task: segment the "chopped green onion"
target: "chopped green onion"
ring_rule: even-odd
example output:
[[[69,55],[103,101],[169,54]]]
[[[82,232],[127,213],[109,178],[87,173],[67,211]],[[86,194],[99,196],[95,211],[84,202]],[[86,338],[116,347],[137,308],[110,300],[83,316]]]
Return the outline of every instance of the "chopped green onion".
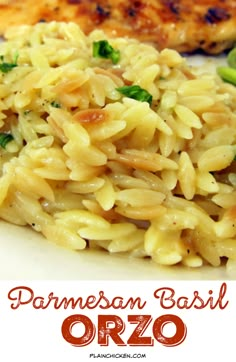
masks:
[[[23,112],[24,116],[28,115],[31,111],[32,110],[26,110]]]
[[[0,64],[0,71],[4,72],[2,73],[7,73],[13,69],[13,68],[17,66],[17,65],[13,63],[8,63],[4,62]]]
[[[227,60],[228,66],[220,66],[217,68],[217,72],[223,80],[236,86],[236,48],[234,48],[228,53]]]
[[[0,61],[1,59],[2,63],[0,63],[0,71],[4,73],[7,73],[17,66],[17,60],[19,56],[19,55],[20,54],[16,53],[14,61],[11,63],[6,62],[4,61],[4,57],[2,54],[0,57]]]
[[[13,136],[11,134],[7,133],[0,133],[0,146],[5,149],[7,144],[11,141],[13,140]]]
[[[134,86],[123,86],[115,89],[117,90],[117,91],[126,96],[133,99],[143,102],[148,102],[150,105],[152,102],[152,95],[144,89],[137,85],[132,85]]]
[[[93,43],[93,56],[112,60],[113,64],[117,64],[119,62],[120,58],[120,54],[119,50],[115,50],[108,42],[107,40],[102,40]]]
[[[236,68],[236,48],[233,48],[228,54],[227,59],[228,65],[233,68]]]
[[[224,66],[220,66],[218,67],[217,68],[217,72],[223,80],[234,85],[236,85],[236,69],[230,67]]]
[[[51,104],[51,106],[57,108],[61,108],[61,107],[60,103],[56,102],[57,101],[52,101]]]

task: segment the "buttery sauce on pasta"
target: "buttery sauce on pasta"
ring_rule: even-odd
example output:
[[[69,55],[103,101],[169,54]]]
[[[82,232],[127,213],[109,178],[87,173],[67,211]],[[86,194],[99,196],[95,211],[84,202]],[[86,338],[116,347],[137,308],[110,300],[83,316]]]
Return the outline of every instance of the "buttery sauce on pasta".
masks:
[[[224,257],[231,266],[236,258],[236,164],[235,160],[236,148],[236,90],[232,85],[225,83],[213,72],[209,72],[207,66],[190,67],[180,54],[170,48],[159,51],[150,45],[128,38],[110,38],[101,31],[96,30],[86,36],[76,24],[51,22],[10,28],[5,32],[5,41],[0,44],[0,163],[1,167],[0,188],[0,217],[8,222],[23,226],[29,225],[48,239],[71,249],[100,248],[112,253],[128,253],[135,257],[151,257],[157,264],[170,265],[181,263],[191,267],[199,267],[206,263],[215,266],[220,266]],[[104,45],[97,54],[94,49],[95,44]]]

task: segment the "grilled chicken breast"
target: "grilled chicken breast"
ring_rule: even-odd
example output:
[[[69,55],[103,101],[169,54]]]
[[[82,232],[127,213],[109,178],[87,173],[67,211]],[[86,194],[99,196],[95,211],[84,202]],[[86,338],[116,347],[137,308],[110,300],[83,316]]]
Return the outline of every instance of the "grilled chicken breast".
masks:
[[[0,0],[0,33],[3,34],[5,29],[10,25],[29,24],[34,24],[40,21],[73,21],[79,24],[86,34],[95,28],[99,28],[114,36],[127,36],[137,38],[142,41],[150,42],[156,45],[159,50],[166,47],[173,48],[181,52],[191,52],[200,49],[210,54],[216,54],[233,46],[236,40],[236,0],[196,0],[192,2],[188,0],[142,0],[138,1],[124,0],[45,0],[38,2],[31,0]]]

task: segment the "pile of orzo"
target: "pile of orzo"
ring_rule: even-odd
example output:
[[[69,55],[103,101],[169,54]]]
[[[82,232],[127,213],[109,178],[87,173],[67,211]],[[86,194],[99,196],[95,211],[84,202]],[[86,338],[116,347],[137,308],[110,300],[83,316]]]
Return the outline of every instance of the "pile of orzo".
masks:
[[[166,49],[160,52],[150,45],[126,38],[109,38],[101,31],[95,31],[88,35],[83,34],[77,24],[52,22],[12,28],[5,32],[5,41],[0,44],[0,157],[1,166],[0,189],[0,218],[18,225],[29,225],[48,239],[71,249],[102,248],[111,253],[120,252],[140,257],[149,257],[159,264],[170,265],[181,263],[187,266],[198,267],[204,264],[221,265],[224,259],[233,264],[236,259],[236,144],[236,88],[222,81],[217,75],[202,67],[192,67],[174,50]]]

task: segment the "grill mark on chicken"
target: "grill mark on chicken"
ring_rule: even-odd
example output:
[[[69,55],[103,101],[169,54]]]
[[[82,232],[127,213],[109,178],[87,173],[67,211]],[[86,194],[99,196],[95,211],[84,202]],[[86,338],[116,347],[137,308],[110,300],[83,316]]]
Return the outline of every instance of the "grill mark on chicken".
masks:
[[[207,12],[204,17],[205,21],[211,24],[217,23],[217,22],[230,19],[230,15],[225,9],[218,7],[208,8]]]
[[[167,47],[175,49],[181,52],[192,52],[199,49],[211,54],[216,54],[233,46],[236,41],[236,1],[216,0],[195,0],[194,4],[187,0],[98,0],[42,0],[36,4],[31,0],[9,0],[0,5],[0,35],[9,25],[34,24],[40,21],[73,21],[79,24],[86,35],[95,28],[102,29],[108,34],[114,36],[129,36],[147,42],[153,43],[159,50]]]

